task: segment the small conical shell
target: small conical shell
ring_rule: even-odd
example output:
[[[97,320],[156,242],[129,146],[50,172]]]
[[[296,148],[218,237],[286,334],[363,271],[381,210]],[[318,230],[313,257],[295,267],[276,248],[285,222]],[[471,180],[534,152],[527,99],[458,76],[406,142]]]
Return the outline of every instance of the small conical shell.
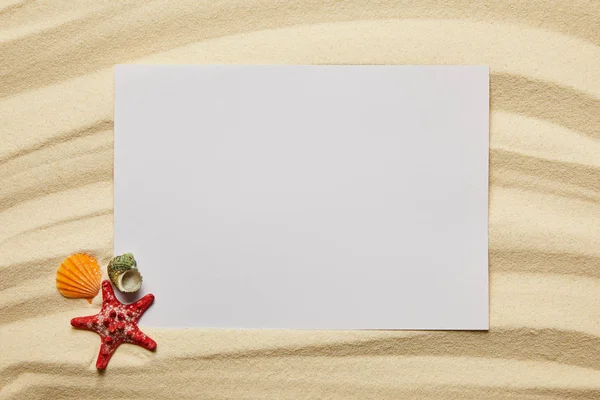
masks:
[[[110,262],[107,268],[108,275],[113,283],[117,288],[119,290],[126,293],[135,292],[141,287],[142,281],[142,277],[137,268],[137,264],[132,253],[128,253],[114,257]]]
[[[70,256],[65,259],[59,267],[56,274],[56,284],[57,288],[62,295],[69,298],[85,298],[90,302],[98,293],[100,289],[101,275],[100,267],[96,259],[86,254],[78,253]]]

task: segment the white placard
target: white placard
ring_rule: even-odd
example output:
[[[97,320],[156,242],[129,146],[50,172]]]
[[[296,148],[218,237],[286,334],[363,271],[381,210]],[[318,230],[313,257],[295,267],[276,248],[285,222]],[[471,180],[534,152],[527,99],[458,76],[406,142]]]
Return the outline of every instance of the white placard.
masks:
[[[154,292],[157,301],[144,315],[141,325],[163,327],[346,329],[488,329],[488,228],[489,70],[482,66],[356,66],[118,65],[115,80],[115,253],[133,252],[144,277],[142,293]]]

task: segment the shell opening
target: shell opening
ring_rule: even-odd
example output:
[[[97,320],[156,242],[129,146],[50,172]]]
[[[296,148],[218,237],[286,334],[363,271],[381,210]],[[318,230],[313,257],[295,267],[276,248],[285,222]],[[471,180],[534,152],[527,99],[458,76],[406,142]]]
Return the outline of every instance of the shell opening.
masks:
[[[119,278],[119,286],[123,292],[134,292],[138,290],[141,286],[142,282],[141,276],[137,270],[130,270],[123,273]]]

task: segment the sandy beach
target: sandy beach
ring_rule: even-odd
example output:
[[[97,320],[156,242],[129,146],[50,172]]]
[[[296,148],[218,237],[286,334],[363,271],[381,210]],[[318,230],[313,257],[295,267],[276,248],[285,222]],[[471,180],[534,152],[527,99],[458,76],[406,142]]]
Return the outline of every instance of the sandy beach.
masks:
[[[315,1],[235,0],[206,2],[126,1],[2,0],[0,8],[0,399],[151,399],[174,398],[229,399],[506,399],[600,399],[600,56],[600,1],[387,1]],[[132,345],[121,345],[103,374],[94,368],[100,340],[95,333],[71,329],[70,318],[97,313],[98,303],[63,298],[55,288],[55,270],[66,255],[82,251],[92,253],[105,266],[113,255],[113,65],[122,63],[442,64],[489,64],[491,79],[490,173],[490,332],[163,330],[140,327],[159,343],[155,353]]]

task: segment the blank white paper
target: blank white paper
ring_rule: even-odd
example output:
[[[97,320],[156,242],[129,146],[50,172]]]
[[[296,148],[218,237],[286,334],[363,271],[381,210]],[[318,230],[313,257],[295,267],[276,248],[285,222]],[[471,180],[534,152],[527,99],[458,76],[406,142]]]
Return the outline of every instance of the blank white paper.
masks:
[[[141,295],[154,292],[156,300],[141,321],[144,326],[176,327],[331,329],[488,329],[488,226],[489,70],[482,66],[356,66],[118,65],[115,76],[115,168],[114,175],[115,255],[133,251],[144,279]]]

